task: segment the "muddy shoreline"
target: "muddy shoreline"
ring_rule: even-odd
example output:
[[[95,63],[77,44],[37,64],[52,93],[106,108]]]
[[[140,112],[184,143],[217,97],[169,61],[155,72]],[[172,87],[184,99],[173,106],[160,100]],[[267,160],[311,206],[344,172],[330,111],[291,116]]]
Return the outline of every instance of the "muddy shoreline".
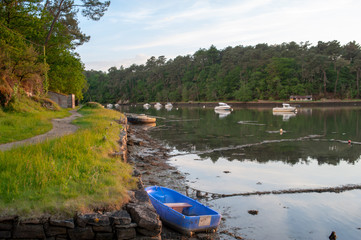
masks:
[[[187,187],[185,176],[174,167],[168,164],[169,151],[161,142],[150,137],[148,133],[149,126],[145,125],[138,125],[130,124],[128,131],[128,162],[134,166],[135,170],[141,177],[144,187],[156,185],[168,187],[173,189],[194,199],[197,198],[196,193]],[[163,225],[162,234],[161,233],[162,239],[179,239],[183,240],[192,239],[221,239],[219,232],[210,234],[200,233],[194,236],[190,237],[182,235]]]

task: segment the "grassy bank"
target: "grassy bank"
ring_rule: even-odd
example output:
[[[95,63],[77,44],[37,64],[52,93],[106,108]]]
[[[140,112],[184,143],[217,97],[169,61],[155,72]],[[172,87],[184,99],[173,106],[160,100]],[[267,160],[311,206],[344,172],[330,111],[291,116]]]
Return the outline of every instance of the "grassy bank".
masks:
[[[60,118],[65,117],[70,115],[69,112],[64,109],[58,109],[55,105],[56,111],[48,110],[40,105],[42,104],[41,100],[37,101],[34,101],[29,98],[23,96],[19,96],[15,101],[11,103],[6,111],[0,108],[0,144],[21,140],[29,138],[37,135],[42,134],[52,129],[51,119],[56,118]]]
[[[109,153],[118,148],[117,143],[121,126],[116,122],[120,117],[120,112],[94,107],[85,106],[79,112],[84,116],[76,120],[75,124],[79,124],[80,128],[76,133],[35,145],[21,147],[0,153],[0,215],[18,214],[22,216],[38,216],[47,213],[65,216],[72,216],[76,211],[85,212],[95,210],[120,208],[128,199],[127,190],[135,186],[135,181],[131,176],[132,169],[130,165],[123,163],[120,158],[109,157]]]

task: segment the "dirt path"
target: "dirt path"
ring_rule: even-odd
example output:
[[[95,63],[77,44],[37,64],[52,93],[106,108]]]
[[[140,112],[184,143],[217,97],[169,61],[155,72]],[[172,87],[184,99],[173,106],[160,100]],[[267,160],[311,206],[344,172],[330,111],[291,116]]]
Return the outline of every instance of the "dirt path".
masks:
[[[73,133],[79,128],[75,125],[71,124],[72,121],[77,118],[81,116],[82,115],[76,111],[78,110],[71,110],[69,111],[72,115],[68,117],[60,119],[53,119],[51,120],[53,127],[49,132],[39,135],[35,136],[31,138],[9,143],[3,144],[0,145],[0,151],[5,151],[10,149],[13,147],[26,144],[33,144],[44,141],[48,139],[52,139],[58,137],[69,134]]]

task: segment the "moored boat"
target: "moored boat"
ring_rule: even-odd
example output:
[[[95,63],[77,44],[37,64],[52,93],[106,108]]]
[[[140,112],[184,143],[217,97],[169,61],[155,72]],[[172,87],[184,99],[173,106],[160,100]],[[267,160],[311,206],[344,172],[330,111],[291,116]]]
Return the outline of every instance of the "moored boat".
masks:
[[[161,104],[158,102],[154,105],[155,109],[160,110],[162,108],[162,104]]]
[[[196,232],[212,232],[216,231],[221,219],[221,214],[202,204],[178,192],[168,188],[159,186],[152,186],[145,189],[147,192],[153,205],[161,219],[165,224],[184,234],[191,235]]]
[[[232,107],[229,105],[225,103],[221,102],[218,103],[220,104],[213,109],[218,110],[225,110],[232,111]]]
[[[172,103],[168,102],[165,106],[165,107],[169,112],[173,107]]]
[[[156,122],[156,118],[154,118],[147,116],[144,114],[138,114],[140,115],[132,114],[127,114],[127,118],[128,122],[135,123],[135,124],[148,123],[154,123]]]
[[[144,109],[148,110],[151,106],[149,103],[145,103],[143,106]]]
[[[291,105],[287,103],[283,103],[282,106],[283,107],[277,107],[273,108],[273,112],[296,112],[297,110],[297,108],[292,106],[289,106]]]

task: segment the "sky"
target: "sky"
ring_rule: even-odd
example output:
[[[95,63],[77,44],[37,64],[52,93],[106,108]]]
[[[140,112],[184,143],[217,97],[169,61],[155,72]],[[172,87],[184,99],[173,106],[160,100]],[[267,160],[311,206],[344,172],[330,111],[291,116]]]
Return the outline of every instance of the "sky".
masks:
[[[168,60],[180,56],[190,55],[202,48],[208,49],[212,45],[220,50],[230,46],[254,46],[260,43],[275,44],[287,43],[293,41],[299,43],[308,41],[315,45],[319,41],[329,41],[338,40],[342,45],[352,41],[361,42],[361,33],[360,29],[361,19],[361,0],[355,0],[129,0],[111,0],[111,5],[101,20],[95,21],[79,18],[81,31],[91,36],[90,41],[77,48],[86,69],[107,71],[111,67],[128,67],[133,64],[145,64],[150,57],[164,56]]]

